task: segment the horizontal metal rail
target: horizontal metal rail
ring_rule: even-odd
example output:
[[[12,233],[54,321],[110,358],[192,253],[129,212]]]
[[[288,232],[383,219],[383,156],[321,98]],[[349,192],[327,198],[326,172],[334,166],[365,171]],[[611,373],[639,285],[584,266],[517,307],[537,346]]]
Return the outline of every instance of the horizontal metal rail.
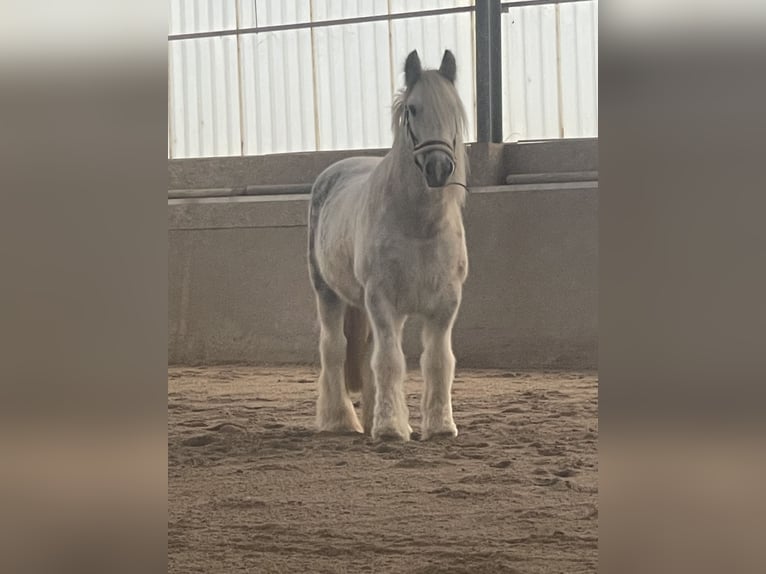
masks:
[[[562,172],[527,173],[521,174],[511,174],[506,176],[506,183],[510,185],[533,184],[565,183],[599,181],[599,171],[591,170],[589,171]]]
[[[460,13],[475,12],[475,5],[458,7],[417,11],[369,16],[365,16],[296,23],[212,31],[168,35],[168,40],[172,41],[196,39],[271,32],[276,32],[364,23],[446,15]],[[501,6],[504,12],[513,7],[519,7],[580,2],[594,0],[521,0],[517,1],[502,2]]]
[[[475,8],[471,6],[427,10],[371,16],[345,18],[288,24],[254,27],[204,32],[169,35],[168,41],[195,39],[246,34],[253,34],[315,28],[344,25],[422,17],[437,16],[458,13],[472,12]]]
[[[270,195],[294,195],[307,194],[311,193],[312,183],[305,184],[258,185],[253,185],[224,188],[190,189],[174,189],[168,191],[168,199],[204,198],[215,197],[263,196]]]
[[[223,188],[175,189],[168,191],[168,199],[192,199],[242,197],[307,195],[311,193],[312,184],[283,184],[281,185],[252,185]],[[576,172],[558,172],[511,174],[506,177],[506,185],[472,187],[470,191],[493,190],[502,190],[510,186],[525,185],[529,186],[555,184],[567,184],[599,181],[598,171],[580,171]]]
[[[589,1],[594,1],[592,0],[520,0],[518,1],[501,2],[501,6],[504,12],[507,12],[509,8],[532,6],[555,4],[561,4],[578,2]]]

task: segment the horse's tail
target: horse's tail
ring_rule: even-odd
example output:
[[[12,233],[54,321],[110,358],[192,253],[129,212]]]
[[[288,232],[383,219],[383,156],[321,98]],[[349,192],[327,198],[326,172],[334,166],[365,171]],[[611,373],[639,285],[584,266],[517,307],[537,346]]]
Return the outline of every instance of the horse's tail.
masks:
[[[351,392],[361,392],[365,376],[368,371],[365,367],[364,362],[367,358],[367,353],[371,334],[365,310],[356,307],[348,306],[345,311],[344,322],[344,332],[347,342],[346,350],[345,373],[346,389]]]

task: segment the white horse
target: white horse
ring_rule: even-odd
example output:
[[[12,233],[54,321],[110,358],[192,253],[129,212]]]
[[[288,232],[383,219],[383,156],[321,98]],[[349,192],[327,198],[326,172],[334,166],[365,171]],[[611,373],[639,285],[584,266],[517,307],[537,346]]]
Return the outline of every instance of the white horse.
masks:
[[[439,70],[423,70],[416,50],[405,59],[405,88],[394,96],[392,115],[394,144],[384,158],[349,158],[333,164],[320,174],[313,186],[309,215],[308,261],[321,325],[320,351],[321,359],[316,420],[319,431],[371,433],[373,439],[410,440],[411,430],[404,389],[406,366],[401,337],[407,316],[415,314],[423,317],[421,366],[425,385],[422,401],[422,439],[440,435],[457,436],[450,399],[456,361],[451,348],[451,333],[461,300],[463,282],[467,274],[467,256],[462,213],[466,192],[467,159],[463,142],[465,112],[455,87],[456,63],[451,51],[445,51]],[[362,390],[362,427],[355,412],[348,392]]]

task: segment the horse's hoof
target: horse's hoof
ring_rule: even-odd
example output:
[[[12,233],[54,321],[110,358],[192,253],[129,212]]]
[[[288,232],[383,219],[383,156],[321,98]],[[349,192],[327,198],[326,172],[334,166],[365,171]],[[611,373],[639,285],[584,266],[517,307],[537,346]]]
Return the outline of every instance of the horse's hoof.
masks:
[[[323,432],[339,434],[360,433],[364,432],[362,426],[349,402],[345,408],[336,409],[322,408],[318,409],[316,420],[316,427],[319,432]]]
[[[363,433],[363,429],[359,423],[354,421],[349,422],[335,423],[317,423],[317,431],[321,433],[340,434],[359,434]]]
[[[458,431],[456,426],[452,425],[452,427],[441,428],[437,429],[426,430],[424,429],[422,433],[422,440],[433,440],[443,438],[450,439],[458,437]]]
[[[410,440],[410,432],[402,433],[392,427],[387,427],[385,428],[374,428],[372,432],[372,439],[378,441],[401,441],[405,442]]]
[[[316,432],[321,435],[351,436],[355,436],[363,433],[359,430],[344,428],[339,429],[320,429]]]

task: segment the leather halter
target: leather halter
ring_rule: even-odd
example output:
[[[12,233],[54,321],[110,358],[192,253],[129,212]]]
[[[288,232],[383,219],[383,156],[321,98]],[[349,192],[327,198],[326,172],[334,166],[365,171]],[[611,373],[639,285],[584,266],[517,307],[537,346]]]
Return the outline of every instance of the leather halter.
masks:
[[[454,166],[458,165],[457,164],[455,153],[455,142],[451,145],[447,142],[443,140],[428,140],[423,142],[419,142],[412,130],[410,123],[409,108],[405,105],[404,116],[404,124],[410,139],[413,145],[413,160],[420,170],[421,168],[417,161],[417,156],[432,151],[440,151],[448,155]],[[445,186],[452,185],[456,185],[463,188],[467,191],[470,191],[466,184],[454,181],[446,182]]]
[[[413,146],[413,157],[432,151],[441,151],[447,154],[454,165],[456,162],[454,146],[443,140],[428,140],[420,143],[413,132],[410,124],[409,109],[405,106],[404,117],[404,123]]]

